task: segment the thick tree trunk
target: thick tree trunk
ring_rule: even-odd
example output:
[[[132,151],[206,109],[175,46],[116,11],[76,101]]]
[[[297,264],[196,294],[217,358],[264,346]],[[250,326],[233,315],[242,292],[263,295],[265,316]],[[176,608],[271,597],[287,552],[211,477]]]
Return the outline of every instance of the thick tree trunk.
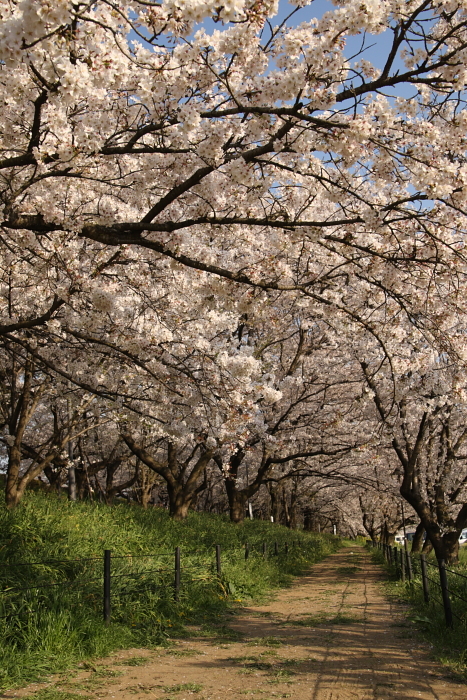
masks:
[[[281,493],[282,489],[281,485],[269,485],[268,488],[270,496],[270,515],[272,516],[274,524],[280,522],[281,504]]]
[[[228,500],[231,521],[235,523],[243,523],[246,513],[246,502],[250,499],[257,493],[263,483],[270,465],[266,458],[260,467],[253,482],[248,484],[246,488],[237,489],[237,481],[239,468],[245,455],[244,451],[239,448],[236,453],[231,456],[229,460],[229,469],[226,476],[222,460],[218,455],[213,457],[223,476],[224,483]]]
[[[458,540],[459,534],[456,532],[450,532],[445,534],[441,537],[439,542],[434,543],[434,548],[438,561],[442,559],[449,565],[455,565],[459,563],[458,553],[459,555],[459,544]]]
[[[290,504],[288,513],[287,526],[290,529],[297,529],[297,507],[296,498],[292,495],[291,503]]]
[[[19,503],[21,496],[18,492],[18,485],[21,460],[21,451],[18,445],[14,444],[9,449],[8,467],[7,470],[5,494],[5,501],[8,509],[12,509]]]
[[[184,473],[190,461],[194,458],[197,447],[187,461],[180,463],[177,448],[173,443],[169,442],[167,448],[167,462],[158,462],[143,448],[138,445],[129,434],[122,434],[122,437],[132,452],[146,465],[166,481],[169,504],[169,514],[176,520],[182,520],[186,518],[193,499],[199,491],[200,476],[206,469],[213,456],[213,449],[202,452],[187,478]]]
[[[422,553],[424,554],[428,554],[433,550],[433,546],[429,538],[430,537],[427,537],[423,545],[422,549]]]
[[[191,498],[184,498],[182,493],[173,499],[169,499],[169,513],[172,518],[177,521],[181,521],[186,519],[191,503]]]
[[[225,481],[225,485],[229,504],[229,513],[231,522],[238,524],[244,522],[247,497],[246,493],[242,490],[238,490],[235,484],[235,480],[227,478]]]
[[[245,517],[246,497],[244,493],[239,493],[237,492],[234,498],[230,500],[229,504],[230,516],[230,520],[234,523],[241,523],[244,521]]]
[[[362,522],[364,528],[368,534],[371,540],[377,540],[377,529],[375,526],[374,519],[367,512],[363,512]]]
[[[425,531],[425,526],[421,521],[417,526],[412,543],[411,549],[411,553],[418,553],[422,551],[423,543],[423,538]]]
[[[431,542],[438,561],[443,560],[450,565],[456,565],[459,561],[458,556],[459,546],[458,539],[467,519],[467,505],[464,505],[459,513],[454,526],[447,532],[441,535],[441,527],[433,516],[428,506],[419,494],[410,489],[405,489],[401,485],[401,495],[407,500],[417,513],[426,530],[427,536]],[[426,551],[424,547],[422,551]]]
[[[192,500],[192,493],[186,493],[182,486],[178,485],[172,486],[168,484],[167,486],[167,490],[169,502],[169,515],[175,520],[180,521],[186,519]]]

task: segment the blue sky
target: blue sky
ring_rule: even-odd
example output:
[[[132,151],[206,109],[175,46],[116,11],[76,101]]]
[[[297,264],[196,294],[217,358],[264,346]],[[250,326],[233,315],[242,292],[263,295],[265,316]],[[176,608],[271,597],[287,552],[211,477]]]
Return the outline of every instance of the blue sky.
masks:
[[[378,35],[368,35],[364,36],[365,46],[365,51],[356,59],[365,58],[377,68],[382,69],[391,46],[393,36],[392,31],[388,30]],[[290,18],[287,24],[292,27],[314,18],[321,18],[324,13],[333,10],[336,6],[328,0],[314,0],[311,4],[300,9],[294,16]],[[346,36],[346,46],[344,52],[348,59],[361,51],[363,35]],[[296,8],[286,0],[280,0],[278,13],[270,21],[272,26],[277,26]],[[204,27],[208,34],[225,26],[208,19],[199,24],[193,30],[193,36],[199,28]],[[141,38],[131,31],[127,39],[141,41]],[[404,70],[405,66],[401,60],[397,57],[396,64],[400,70]]]
[[[372,35],[367,36],[365,43],[369,48],[365,50],[363,57],[378,68],[382,68],[384,64],[386,56],[392,42],[392,31],[387,31],[382,34],[376,36]],[[314,0],[311,5],[301,8],[288,22],[288,26],[295,26],[305,21],[308,21],[313,18],[320,18],[325,12],[335,10],[335,5],[328,0]],[[280,0],[278,13],[271,20],[271,25],[276,26],[282,22],[295,8],[295,7],[285,0]],[[355,54],[360,50],[362,43],[362,35],[357,36],[348,36],[345,52],[345,56],[349,57]],[[210,20],[207,20],[197,27],[203,26],[209,34],[213,29],[220,29],[219,25]]]

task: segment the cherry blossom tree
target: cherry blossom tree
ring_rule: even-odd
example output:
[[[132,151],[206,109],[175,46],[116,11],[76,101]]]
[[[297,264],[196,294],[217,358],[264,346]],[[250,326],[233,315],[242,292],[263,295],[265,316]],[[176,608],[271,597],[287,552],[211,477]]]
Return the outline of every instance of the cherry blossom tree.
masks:
[[[467,484],[467,456],[464,446],[467,435],[465,426],[466,414],[466,389],[463,365],[455,362],[446,354],[435,354],[419,337],[419,346],[401,345],[398,352],[385,357],[380,353],[369,353],[360,363],[367,386],[368,396],[381,422],[381,441],[387,451],[392,452],[393,473],[400,476],[400,492],[416,513],[432,544],[438,559],[443,559],[450,563],[458,562],[458,539],[462,530],[467,524],[466,488]]]
[[[66,449],[70,442],[77,439],[98,423],[106,422],[105,418],[89,416],[89,407],[94,401],[94,394],[81,395],[73,411],[68,410],[66,395],[69,391],[64,383],[44,370],[29,354],[18,352],[18,347],[5,344],[3,350],[1,374],[0,413],[3,431],[0,440],[4,447],[6,459],[5,498],[7,507],[12,508],[19,503],[28,485],[45,470],[51,484],[60,484],[60,479],[56,477],[57,471],[68,470],[71,465]]]
[[[447,379],[446,389],[425,389],[445,361],[459,378],[465,367],[466,196],[465,127],[466,5],[459,0],[384,2],[344,0],[317,19],[308,3],[298,1],[289,18],[273,25],[277,2],[232,0],[222,5],[191,0],[145,1],[0,0],[0,93],[3,105],[0,150],[0,331],[7,355],[16,347],[23,364],[16,380],[28,421],[45,397],[72,385],[84,403],[94,397],[95,421],[108,420],[114,428],[107,455],[91,454],[88,469],[113,468],[108,459],[121,434],[133,454],[172,486],[172,513],[182,517],[204,482],[204,470],[213,463],[221,468],[234,520],[243,517],[245,502],[267,478],[293,477],[366,443],[368,455],[392,434],[392,450],[400,463],[434,474],[434,453],[456,455],[437,462],[437,466],[462,463],[463,381]],[[448,512],[426,527],[440,555],[446,526],[454,534],[464,517],[453,520],[452,509],[464,498],[451,468],[440,491],[453,497]],[[384,33],[380,69],[364,57],[370,41]],[[33,460],[38,446],[20,439],[11,448]],[[403,482],[403,491],[421,517],[410,474]],[[346,43],[359,34],[362,48],[350,59]],[[65,430],[54,446],[50,464],[61,458]],[[421,501],[429,503],[432,479],[427,477]],[[240,471],[248,465],[252,480],[240,486]],[[213,32],[198,24],[208,16],[216,22]],[[404,401],[415,407],[405,420]]]
[[[2,65],[0,85],[4,107],[1,149],[3,243],[14,262],[13,276],[30,265],[35,271],[69,245],[75,264],[67,265],[68,282],[48,276],[37,302],[19,298],[3,319],[3,333],[43,323],[56,314],[88,274],[85,260],[94,252],[89,240],[119,253],[130,245],[149,250],[157,270],[170,261],[221,279],[264,289],[298,289],[314,298],[341,299],[346,283],[364,281],[362,295],[381,285],[402,304],[400,287],[411,268],[435,271],[437,276],[453,274],[463,244],[465,184],[465,113],[463,103],[465,32],[465,8],[462,2],[343,2],[317,20],[301,2],[290,20],[274,26],[271,21],[277,9],[276,2],[235,2],[216,9],[211,3],[186,2],[98,1],[87,3],[2,0]],[[380,71],[363,58],[369,35],[391,34]],[[363,35],[362,57],[345,58],[346,36]],[[193,24],[212,14],[219,28],[209,34]],[[421,305],[414,289],[413,305]],[[398,98],[385,96],[392,89]]]

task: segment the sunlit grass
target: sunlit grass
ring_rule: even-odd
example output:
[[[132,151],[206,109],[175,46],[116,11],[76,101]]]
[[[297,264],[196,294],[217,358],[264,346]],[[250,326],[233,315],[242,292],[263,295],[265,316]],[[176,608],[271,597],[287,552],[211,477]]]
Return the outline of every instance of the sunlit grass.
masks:
[[[281,526],[261,521],[247,521],[242,525],[233,525],[225,517],[192,512],[184,523],[170,521],[166,511],[122,504],[112,507],[84,502],[72,503],[50,494],[30,493],[15,511],[0,510],[0,590],[0,642],[2,661],[0,668],[0,687],[4,688],[42,679],[52,672],[62,671],[86,659],[102,657],[119,648],[142,647],[150,648],[167,644],[170,637],[181,637],[187,632],[227,642],[239,638],[225,622],[242,601],[260,598],[273,589],[286,585],[309,565],[336,550],[340,540],[331,536],[292,532]],[[102,621],[103,549],[112,551],[112,614],[110,626],[106,627]],[[174,546],[181,547],[182,574],[179,601],[174,602]],[[215,569],[214,544],[221,544],[222,573],[219,578]],[[51,587],[10,593],[6,589],[25,588],[32,585]],[[10,564],[42,561],[31,567]],[[245,561],[245,542],[250,546],[250,557]],[[262,542],[267,542],[267,557],[262,556]],[[280,555],[273,555],[275,541]],[[285,553],[285,541],[289,543],[289,553]]]
[[[403,582],[397,578],[394,567],[387,565],[380,551],[376,549],[371,549],[373,558],[387,569],[390,579],[386,584],[386,590],[389,595],[397,597],[400,601],[411,604],[400,637],[413,638],[415,632],[421,633],[429,644],[434,656],[458,676],[467,680],[467,605],[460,598],[467,600],[467,579],[448,572],[448,582],[451,593],[451,603],[454,615],[453,628],[447,628],[439,587],[433,582],[439,582],[438,566],[429,566],[428,575],[432,580],[429,584],[431,600],[429,604],[425,603],[420,570],[417,557],[414,557],[414,579],[412,583],[407,580]],[[455,570],[467,578],[467,551],[463,547],[460,552],[460,564]],[[432,554],[427,560],[436,565],[436,560]]]

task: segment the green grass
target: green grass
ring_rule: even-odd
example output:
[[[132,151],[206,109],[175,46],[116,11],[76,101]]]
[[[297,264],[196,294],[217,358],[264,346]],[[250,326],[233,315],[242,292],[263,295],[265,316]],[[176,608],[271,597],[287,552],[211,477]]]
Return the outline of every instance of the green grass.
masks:
[[[200,692],[203,688],[202,684],[192,683],[183,683],[170,686],[164,686],[163,688],[164,692],[173,693],[177,693],[185,691],[190,691],[194,693]]]
[[[104,656],[117,649],[136,647],[150,648],[168,643],[169,637],[182,637],[192,625],[200,636],[215,637],[227,642],[235,638],[225,621],[242,601],[264,597],[269,591],[287,585],[308,566],[336,550],[341,542],[332,536],[290,531],[281,526],[261,521],[247,521],[241,526],[231,524],[225,517],[191,512],[186,522],[173,522],[163,509],[142,510],[139,506],[74,503],[50,494],[29,492],[15,511],[0,510],[0,646],[2,653],[0,688],[8,688],[43,679],[52,673],[63,671],[85,660]],[[112,620],[107,628],[102,621],[103,549],[112,550]],[[181,548],[182,576],[179,603],[173,600],[173,562],[175,545]],[[215,571],[214,544],[221,544],[222,572],[220,578]],[[263,541],[267,543],[268,554],[264,559],[260,549]],[[246,562],[244,556],[246,541],[250,547],[250,557]],[[272,555],[276,540],[279,544],[280,556]],[[32,586],[49,586],[35,590],[16,590]],[[24,562],[38,562],[32,566],[12,566]],[[289,541],[289,555],[285,556],[284,545]],[[299,541],[301,546],[292,546],[292,540]]]
[[[279,657],[275,650],[272,654],[270,650],[256,655],[251,655],[236,657],[231,657],[229,661],[240,665],[239,673],[248,675],[262,672],[268,676],[268,683],[275,684],[285,682],[289,682],[296,673],[290,668],[300,666],[307,659],[298,659]]]
[[[351,576],[362,570],[359,566],[340,566],[342,567],[338,567],[336,571],[337,575],[346,577]]]
[[[322,613],[315,615],[306,615],[298,619],[286,620],[280,624],[283,626],[314,627],[321,625],[338,625],[349,624],[364,623],[364,619],[353,615],[349,615],[339,612],[335,614]]]
[[[86,696],[81,694],[73,693],[57,689],[51,688],[47,688],[37,691],[31,695],[25,696],[24,700],[88,700],[90,696]]]
[[[188,657],[198,655],[200,655],[202,652],[196,649],[181,649],[174,647],[166,649],[166,653],[169,655],[181,658],[182,657]]]
[[[400,636],[404,638],[411,638],[420,633],[429,644],[435,658],[444,664],[457,679],[467,680],[467,605],[454,595],[451,595],[451,603],[454,614],[453,629],[447,628],[445,620],[444,609],[439,600],[441,596],[439,588],[430,581],[429,586],[432,599],[428,605],[424,602],[421,575],[417,557],[414,557],[414,579],[412,583],[399,580],[393,567],[386,563],[380,551],[371,549],[373,558],[386,569],[389,579],[385,586],[387,594],[409,605],[405,624]],[[467,600],[467,579],[462,578],[448,572],[448,584],[451,592]],[[467,577],[467,553],[465,549],[460,551],[460,565],[454,569]],[[437,568],[428,566],[428,576],[435,581],[440,581]],[[436,559],[431,555],[427,560],[436,565]]]
[[[134,667],[137,666],[141,666],[146,664],[151,661],[150,657],[145,656],[143,657],[131,657],[123,661],[119,661],[119,665]]]

